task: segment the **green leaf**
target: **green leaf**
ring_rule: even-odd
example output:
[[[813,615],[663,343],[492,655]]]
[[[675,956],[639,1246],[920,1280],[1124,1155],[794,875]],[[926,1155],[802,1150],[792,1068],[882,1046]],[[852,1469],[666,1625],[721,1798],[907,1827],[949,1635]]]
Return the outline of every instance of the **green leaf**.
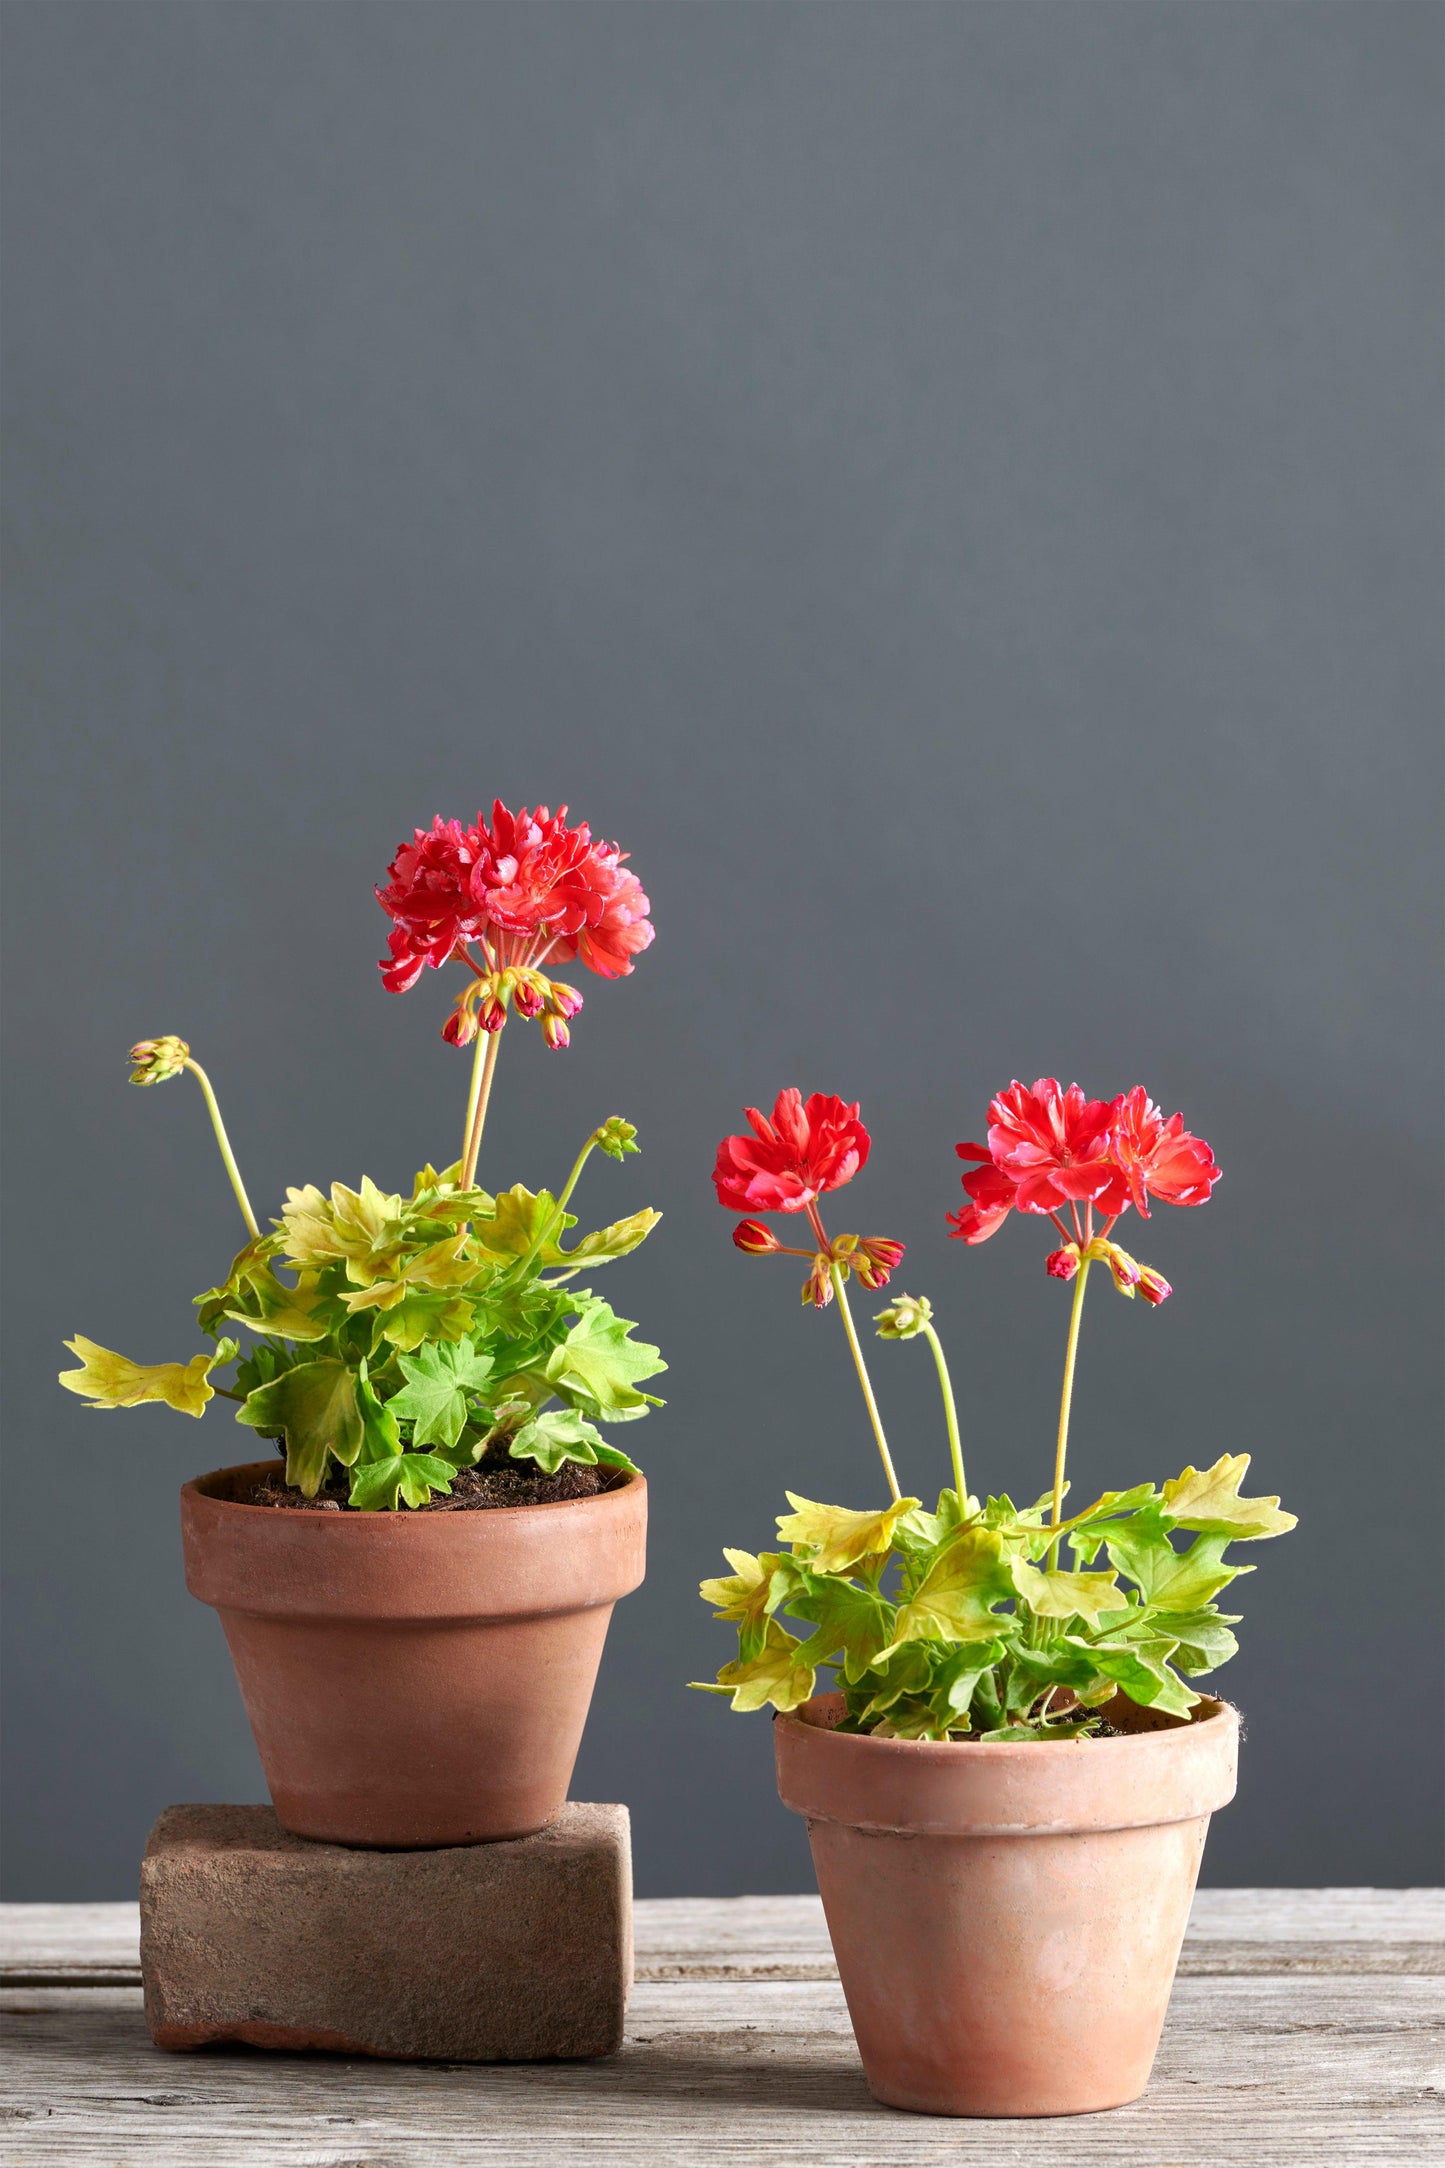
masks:
[[[363,1436],[358,1462],[367,1464],[387,1461],[404,1450],[393,1406],[380,1401],[369,1381],[366,1361],[359,1365],[357,1384],[357,1399],[362,1418]]]
[[[549,1411],[533,1417],[518,1430],[510,1442],[509,1451],[514,1459],[531,1459],[549,1474],[554,1474],[565,1462],[594,1465],[603,1441],[595,1427],[571,1409]]]
[[[413,1508],[426,1505],[434,1491],[449,1492],[454,1470],[438,1456],[421,1453],[400,1453],[388,1459],[366,1463],[357,1467],[350,1488],[350,1503],[355,1509],[366,1511],[395,1510],[400,1503]]]
[[[80,1359],[81,1367],[59,1373],[59,1382],[68,1390],[83,1396],[91,1409],[104,1410],[159,1402],[199,1419],[214,1392],[207,1381],[210,1371],[234,1358],[237,1343],[224,1340],[213,1353],[198,1353],[186,1364],[139,1365],[79,1334],[64,1344]]]
[[[1115,1682],[1134,1703],[1154,1707],[1185,1717],[1200,1698],[1174,1674],[1162,1656],[1146,1648],[1127,1644],[1091,1644],[1067,1636],[1068,1645],[1080,1651],[1097,1673]]]
[[[799,1660],[816,1666],[832,1660],[842,1651],[844,1674],[849,1681],[859,1680],[890,1641],[894,1607],[875,1593],[836,1577],[804,1572],[799,1577],[799,1588],[787,1598],[788,1613],[815,1626],[815,1631],[804,1644]]]
[[[1152,1612],[1148,1613],[1148,1629],[1166,1637],[1175,1643],[1173,1660],[1187,1675],[1196,1676],[1218,1669],[1238,1652],[1238,1643],[1230,1628],[1240,1620],[1238,1615],[1225,1616],[1211,1606],[1184,1613]]]
[[[906,1697],[923,1692],[929,1687],[933,1675],[932,1652],[917,1641],[896,1646],[858,1682],[856,1695],[850,1696],[850,1711],[861,1725],[872,1724]]]
[[[1145,1604],[1169,1611],[1189,1611],[1206,1603],[1233,1579],[1254,1569],[1222,1564],[1222,1554],[1230,1538],[1223,1535],[1201,1535],[1182,1553],[1175,1551],[1158,1516],[1148,1511],[1115,1528],[1106,1539],[1106,1549],[1113,1565],[1137,1584]]]
[[[1019,1557],[1010,1561],[1014,1588],[1035,1616],[1057,1619],[1081,1616],[1091,1625],[1096,1623],[1100,1614],[1120,1608],[1121,1596],[1114,1574],[1097,1574],[1062,1571],[1040,1571]]]
[[[562,1343],[548,1356],[544,1375],[558,1393],[584,1402],[587,1412],[604,1420],[625,1420],[639,1417],[662,1402],[637,1390],[638,1381],[667,1369],[656,1347],[629,1339],[634,1323],[617,1317],[606,1302],[579,1293],[570,1299],[578,1317]]]
[[[637,1464],[621,1449],[611,1444],[599,1443],[595,1450],[597,1464],[608,1466],[630,1474],[640,1475],[641,1471]]]
[[[1297,1516],[1279,1510],[1279,1497],[1246,1499],[1239,1496],[1239,1487],[1249,1467],[1250,1455],[1223,1455],[1209,1470],[1199,1471],[1187,1466],[1179,1478],[1164,1483],[1159,1511],[1165,1523],[1243,1541],[1256,1540],[1288,1532],[1297,1525]]]
[[[908,1602],[899,1608],[894,1628],[896,1644],[918,1639],[967,1642],[996,1638],[1012,1621],[1002,1620],[991,1606],[1015,1593],[1009,1567],[998,1532],[972,1523],[956,1532],[941,1548]]]
[[[895,1547],[914,1555],[934,1550],[955,1529],[969,1519],[976,1518],[981,1511],[978,1498],[971,1496],[962,1504],[955,1489],[947,1488],[940,1493],[936,1512],[929,1512],[920,1505],[899,1520],[894,1533]]]
[[[355,1463],[363,1443],[363,1419],[356,1392],[356,1374],[337,1358],[322,1358],[293,1366],[270,1383],[252,1391],[237,1412],[237,1420],[266,1435],[284,1437],[287,1449],[286,1482],[309,1497],[315,1495],[323,1482],[329,1455],[348,1465]]]
[[[767,1619],[762,1646],[752,1658],[725,1665],[718,1674],[718,1687],[731,1691],[733,1709],[743,1713],[770,1704],[782,1711],[794,1710],[813,1695],[815,1670],[802,1660],[801,1645],[772,1618]]]
[[[869,1558],[887,1557],[898,1522],[921,1503],[915,1498],[901,1498],[882,1510],[858,1511],[814,1502],[790,1492],[784,1492],[795,1511],[777,1520],[778,1534],[796,1550],[809,1553],[807,1564],[819,1574],[841,1573]]]
[[[406,1287],[395,1304],[375,1312],[378,1332],[400,1352],[412,1352],[426,1342],[460,1343],[474,1331],[475,1305],[468,1295],[454,1290]]]
[[[932,1711],[942,1731],[967,1727],[972,1701],[981,1681],[1005,1654],[1003,1642],[996,1641],[966,1644],[951,1651],[934,1673],[930,1700]]]
[[[483,1387],[494,1368],[491,1356],[478,1354],[470,1341],[422,1345],[415,1353],[399,1353],[397,1361],[407,1383],[387,1403],[394,1418],[413,1421],[412,1444],[417,1448],[434,1443],[448,1447],[455,1446],[466,1425],[469,1410],[467,1394]]]

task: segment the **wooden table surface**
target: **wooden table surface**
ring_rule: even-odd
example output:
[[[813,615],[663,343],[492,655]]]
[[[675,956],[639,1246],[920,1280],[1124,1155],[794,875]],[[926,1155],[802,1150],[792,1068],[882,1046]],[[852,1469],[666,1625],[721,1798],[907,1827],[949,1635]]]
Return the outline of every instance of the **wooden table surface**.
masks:
[[[5,2032],[0,2138],[4,2168],[322,2168],[672,2168],[901,2168],[947,2162],[1010,2168],[1340,2168],[1429,2168],[1444,2162],[1445,1891],[1219,1890],[1199,1893],[1153,2081],[1143,2101],[1106,2114],[1042,2122],[972,2122],[897,2113],[874,2104],[862,2078],[816,1897],[641,1901],[637,1908],[637,1977],[623,2052],[607,2062],[494,2066],[411,2064],[230,2049],[167,2056],[151,2047],[141,2015],[135,1904],[0,1906],[0,2000]]]

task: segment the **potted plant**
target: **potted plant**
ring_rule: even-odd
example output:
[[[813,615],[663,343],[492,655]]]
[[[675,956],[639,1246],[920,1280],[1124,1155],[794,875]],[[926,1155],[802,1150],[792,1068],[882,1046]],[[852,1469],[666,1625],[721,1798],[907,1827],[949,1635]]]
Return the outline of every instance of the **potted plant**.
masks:
[[[926,1299],[901,1295],[877,1315],[882,1338],[924,1340],[937,1366],[953,1477],[931,1510],[901,1491],[849,1307],[846,1280],[881,1289],[903,1258],[901,1242],[825,1233],[819,1201],[862,1169],[871,1145],[856,1104],[789,1091],[720,1146],[713,1180],[743,1253],[806,1258],[803,1300],[818,1310],[837,1302],[890,1493],[884,1506],[853,1511],[790,1494],[776,1551],[726,1551],[730,1575],[702,1583],[702,1596],[739,1628],[739,1654],[712,1686],[741,1711],[773,1705],[780,1796],[806,1818],[824,1908],[869,2085],[883,2103],[941,2115],[1047,2115],[1108,2108],[1138,2097],[1149,2080],[1211,1812],[1234,1795],[1237,1712],[1186,1683],[1226,1662],[1237,1644],[1214,1600],[1246,1567],[1225,1561],[1228,1544],[1280,1534],[1295,1524],[1275,1500],[1240,1496],[1249,1456],[1225,1454],[1210,1468],[1109,1493],[1066,1515],[1069,1421],[1085,1289],[1097,1264],[1124,1296],[1157,1306],[1171,1289],[1113,1240],[1124,1213],[1148,1218],[1151,1199],[1202,1206],[1220,1175],[1208,1147],[1136,1089],[1106,1103],[1046,1078],[993,1100],[985,1145],[960,1144],[968,1206],[951,1217],[956,1238],[978,1245],[1014,1210],[1046,1222],[1060,1239],[1045,1266],[1072,1294],[1052,1486],[1031,1506],[969,1492],[948,1365]],[[754,1213],[792,1214],[808,1235],[803,1247],[785,1245]],[[835,1671],[834,1691],[815,1691],[822,1668]]]
[[[592,1152],[620,1160],[637,1149],[633,1127],[616,1116],[593,1128],[559,1191],[479,1187],[477,1170],[498,1051],[509,1019],[536,1020],[549,1047],[565,1048],[582,995],[550,973],[571,957],[606,979],[626,975],[653,935],[647,898],[617,849],[544,807],[512,813],[499,803],[471,826],[438,820],[401,847],[377,896],[394,923],[383,980],[398,993],[455,958],[468,972],[442,1033],[453,1046],[474,1048],[461,1156],[441,1171],[424,1166],[406,1196],[374,1185],[292,1188],[269,1233],[256,1222],[207,1075],[174,1036],[139,1043],[131,1082],[149,1086],[189,1071],[201,1085],[249,1239],[220,1283],[197,1298],[198,1328],[215,1346],[183,1363],[138,1365],[80,1336],[69,1344],[81,1362],[60,1381],[99,1409],[159,1401],[197,1418],[216,1395],[285,1458],[221,1469],[183,1487],[182,1522],[188,1587],[220,1613],[278,1818],[294,1833],[364,1846],[436,1846],[523,1835],[548,1823],[564,1802],[613,1603],[643,1578],[647,1486],[631,1459],[597,1427],[643,1417],[656,1403],[640,1385],[666,1366],[587,1283],[593,1270],[636,1249],[659,1218],[647,1208],[576,1239],[570,1203]]]

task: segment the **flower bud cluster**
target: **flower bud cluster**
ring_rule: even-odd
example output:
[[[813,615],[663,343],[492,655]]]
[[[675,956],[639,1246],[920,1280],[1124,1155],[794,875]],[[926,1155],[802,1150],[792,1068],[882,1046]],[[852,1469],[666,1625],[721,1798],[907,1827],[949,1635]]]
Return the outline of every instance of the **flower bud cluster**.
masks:
[[[1050,1276],[1066,1281],[1075,1279],[1082,1262],[1101,1262],[1107,1264],[1116,1289],[1131,1300],[1137,1295],[1151,1306],[1158,1306],[1173,1292],[1170,1283],[1154,1269],[1142,1265],[1118,1244],[1098,1237],[1084,1249],[1071,1242],[1050,1253],[1045,1262],[1045,1269]]]
[[[187,1042],[174,1034],[138,1042],[131,1048],[128,1057],[133,1065],[130,1082],[141,1087],[163,1082],[181,1074],[190,1052]]]
[[[441,1034],[450,1044],[463,1048],[475,1039],[479,1029],[492,1034],[503,1027],[510,1007],[523,1019],[541,1019],[544,1040],[553,1049],[565,1048],[569,1042],[568,1022],[582,1008],[582,997],[576,988],[529,967],[510,965],[473,978],[458,997]]]

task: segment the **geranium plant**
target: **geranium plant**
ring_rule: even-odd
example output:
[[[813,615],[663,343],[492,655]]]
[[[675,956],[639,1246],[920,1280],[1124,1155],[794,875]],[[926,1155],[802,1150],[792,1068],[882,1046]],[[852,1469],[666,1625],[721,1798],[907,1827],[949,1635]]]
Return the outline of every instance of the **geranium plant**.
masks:
[[[512,813],[498,801],[489,822],[436,821],[400,848],[376,896],[394,923],[382,975],[389,990],[406,992],[427,969],[458,961],[468,974],[442,1032],[451,1045],[475,1047],[459,1158],[439,1172],[427,1165],[404,1197],[374,1185],[290,1188],[280,1217],[263,1234],[241,1180],[210,1081],[180,1038],[147,1039],[132,1049],[132,1082],[146,1087],[190,1072],[200,1084],[249,1238],[220,1284],[197,1297],[198,1327],[215,1345],[184,1363],[136,1364],[80,1336],[68,1343],[81,1362],[60,1379],[96,1409],[160,1402],[198,1418],[215,1394],[236,1403],[236,1421],[285,1446],[285,1483],[308,1499],[343,1484],[345,1504],[363,1510],[425,1505],[478,1463],[524,1462],[553,1475],[567,1462],[629,1472],[635,1464],[596,1427],[641,1417],[659,1403],[639,1387],[666,1365],[577,1275],[630,1253],[660,1216],[646,1208],[575,1240],[569,1203],[594,1149],[620,1161],[637,1149],[632,1125],[614,1116],[591,1131],[560,1190],[484,1189],[475,1181],[498,1050],[509,1018],[538,1020],[547,1046],[564,1049],[583,996],[550,972],[573,958],[604,979],[624,976],[653,937],[647,897],[618,850],[544,807]]]
[[[1234,1655],[1236,1619],[1213,1600],[1248,1567],[1225,1559],[1228,1545],[1281,1534],[1296,1524],[1274,1499],[1241,1496],[1249,1455],[1225,1454],[1210,1468],[1105,1494],[1066,1516],[1068,1438],[1083,1305],[1092,1267],[1103,1264],[1118,1292],[1155,1307],[1171,1294],[1168,1283],[1113,1239],[1127,1211],[1148,1220],[1152,1198],[1185,1207],[1207,1203],[1220,1174],[1209,1147],[1137,1089],[1105,1102],[1048,1078],[1001,1093],[990,1104],[986,1144],[960,1143],[968,1205],[950,1217],[954,1237],[973,1247],[990,1238],[1012,1211],[1046,1222],[1060,1240],[1046,1259],[1046,1274],[1073,1287],[1051,1488],[1030,1505],[969,1492],[949,1370],[926,1298],[900,1295],[876,1316],[881,1338],[926,1341],[937,1367],[953,1478],[930,1511],[900,1486],[848,1302],[847,1279],[881,1289],[905,1254],[899,1241],[825,1232],[819,1200],[853,1180],[871,1146],[856,1103],[783,1091],[769,1119],[749,1108],[750,1132],[721,1142],[713,1177],[720,1204],[741,1215],[732,1239],[743,1253],[805,1258],[804,1303],[820,1310],[837,1302],[890,1494],[882,1508],[848,1509],[786,1493],[792,1510],[777,1521],[780,1549],[724,1552],[732,1573],[702,1582],[701,1595],[738,1628],[739,1653],[708,1690],[729,1694],[734,1709],[796,1709],[814,1694],[820,1669],[834,1669],[846,1710],[840,1728],[889,1738],[980,1741],[1081,1739],[1108,1733],[1107,1705],[1117,1696],[1183,1719],[1200,1698],[1189,1683]],[[804,1245],[785,1243],[757,1214],[791,1215],[810,1237]]]

